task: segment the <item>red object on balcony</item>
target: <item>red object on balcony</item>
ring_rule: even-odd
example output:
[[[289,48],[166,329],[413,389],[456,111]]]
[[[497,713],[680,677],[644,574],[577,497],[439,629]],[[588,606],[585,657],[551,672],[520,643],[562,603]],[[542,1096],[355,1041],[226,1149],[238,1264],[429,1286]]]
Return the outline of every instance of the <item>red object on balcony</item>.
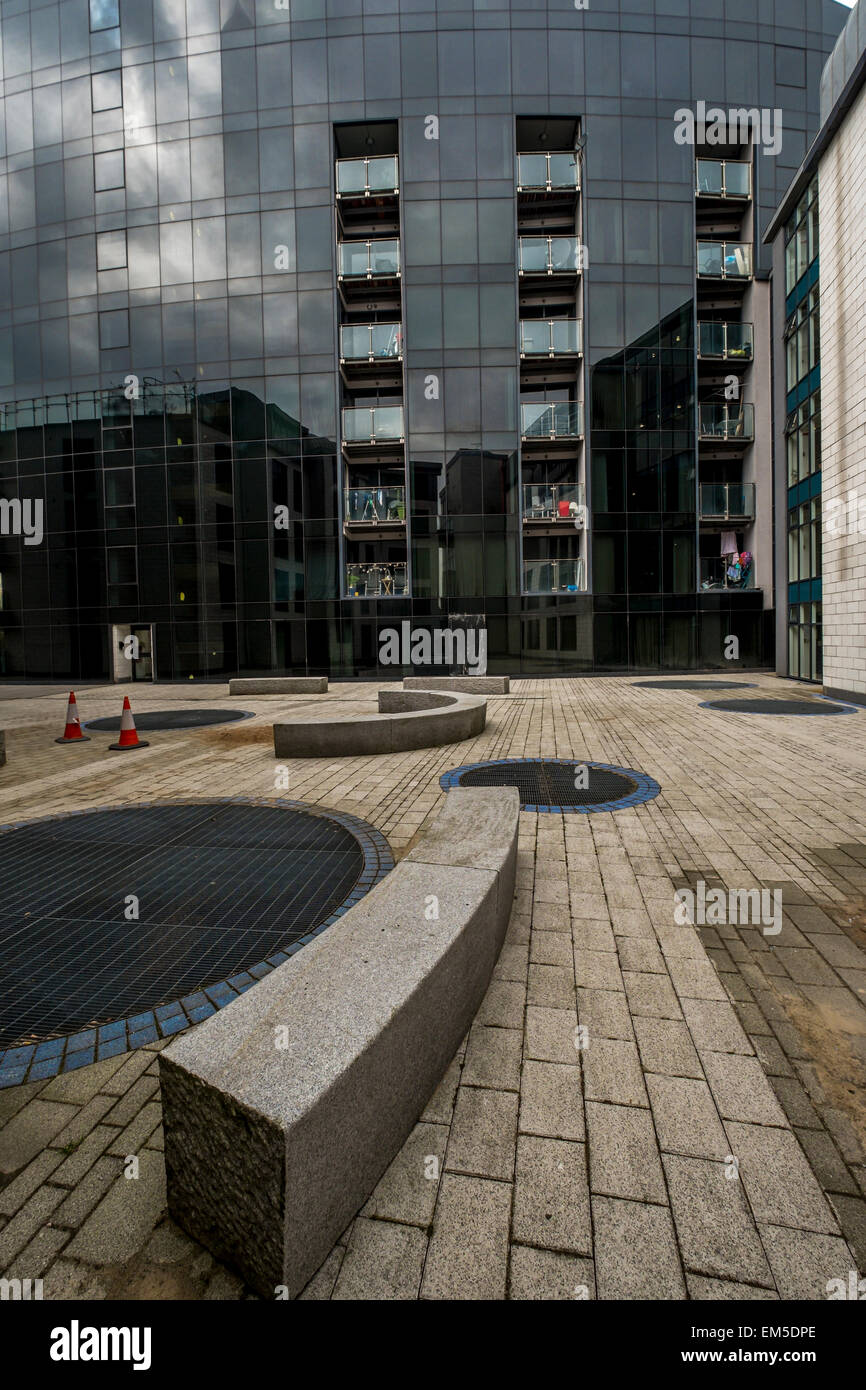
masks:
[[[570,503],[566,500],[560,500],[558,503],[558,513],[560,518],[564,519],[568,519],[570,515]]]

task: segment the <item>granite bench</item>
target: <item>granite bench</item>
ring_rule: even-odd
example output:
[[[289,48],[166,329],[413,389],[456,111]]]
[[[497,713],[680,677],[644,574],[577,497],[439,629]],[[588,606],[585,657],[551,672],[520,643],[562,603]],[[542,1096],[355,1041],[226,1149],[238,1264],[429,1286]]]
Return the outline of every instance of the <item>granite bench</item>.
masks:
[[[403,680],[403,690],[425,689],[430,690],[441,690],[477,694],[510,694],[510,678],[506,676],[449,676],[447,677],[408,677]]]
[[[229,682],[229,695],[280,694],[320,694],[328,692],[328,678],[324,676],[307,677],[298,677],[233,678]]]
[[[487,989],[507,929],[514,895],[519,809],[517,788],[453,788],[432,828],[381,882],[335,924],[225,1008],[159,1053],[169,1212],[176,1222],[265,1298],[293,1297],[301,1291],[368,1197],[412,1130],[467,1032]]]
[[[318,720],[300,719],[274,725],[274,750],[277,757],[296,758],[360,756],[439,746],[480,735],[486,724],[486,700],[477,696],[389,688],[378,691],[379,714],[346,717],[342,715]]]

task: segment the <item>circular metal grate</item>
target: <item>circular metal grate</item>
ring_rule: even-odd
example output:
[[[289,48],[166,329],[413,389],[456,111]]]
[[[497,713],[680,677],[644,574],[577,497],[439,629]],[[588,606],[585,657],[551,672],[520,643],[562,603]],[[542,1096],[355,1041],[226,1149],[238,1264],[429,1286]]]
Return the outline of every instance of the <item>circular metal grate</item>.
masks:
[[[584,812],[617,810],[641,804],[657,796],[661,788],[654,780],[635,770],[573,760],[533,759],[507,759],[468,765],[453,770],[439,779],[443,788],[478,786],[514,786],[518,788],[522,809],[540,812]]]
[[[394,864],[385,839],[361,820],[297,803],[236,800],[113,807],[13,825],[0,830],[0,878],[5,886],[0,921],[0,1084],[8,1084],[9,1067],[27,1064],[29,1081],[65,1068],[73,1054],[92,1061],[174,1032],[221,1007],[299,949],[361,898]]]
[[[175,731],[231,722],[254,717],[253,713],[240,710],[201,709],[180,709],[134,713],[134,722],[138,731]],[[91,731],[118,732],[121,726],[121,716],[113,716],[88,721],[83,727]]]
[[[718,680],[708,679],[704,680],[698,679],[691,680],[687,679],[679,680],[673,679],[671,680],[648,680],[632,682],[637,687],[673,690],[703,690],[741,688],[756,688],[755,683],[749,682]]]
[[[770,698],[752,698],[745,697],[703,702],[701,707],[719,711],[744,713],[803,716],[820,716],[848,714],[854,712],[848,707],[821,700]]]

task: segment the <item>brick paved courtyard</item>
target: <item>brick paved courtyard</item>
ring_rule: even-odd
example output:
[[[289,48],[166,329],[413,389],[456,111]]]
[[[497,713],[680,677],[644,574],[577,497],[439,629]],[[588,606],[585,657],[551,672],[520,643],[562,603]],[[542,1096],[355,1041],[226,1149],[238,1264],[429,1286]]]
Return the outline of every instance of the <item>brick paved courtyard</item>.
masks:
[[[706,691],[656,691],[611,678],[512,681],[512,695],[491,698],[485,734],[461,745],[382,757],[292,762],[287,788],[275,794],[272,719],[325,706],[310,698],[228,697],[225,686],[135,687],[135,710],[239,704],[260,717],[220,729],[151,734],[147,751],[109,754],[105,734],[80,747],[57,747],[68,692],[0,692],[0,725],[7,733],[8,764],[0,773],[0,822],[109,804],[195,797],[282,795],[359,816],[384,834],[399,858],[438,813],[442,772],[464,763],[504,757],[571,757],[638,769],[660,783],[661,795],[644,805],[608,814],[521,815],[517,896],[505,946],[471,1032],[404,1148],[302,1297],[314,1299],[827,1298],[827,1282],[866,1267],[866,712],[822,719],[726,714],[700,708]],[[166,1216],[156,1052],[167,1040],[47,1080],[0,1091],[0,1268],[8,1277],[43,1278],[45,1298],[243,1298],[242,1283],[180,1232]],[[699,882],[729,890],[781,889],[782,930],[773,936],[752,925],[678,926],[673,893]],[[374,710],[376,685],[337,685],[326,701],[348,713]],[[82,719],[119,713],[119,690],[102,686],[79,692]],[[768,695],[803,695],[801,686],[752,676]],[[138,1157],[138,1178],[123,1175],[129,1156]]]

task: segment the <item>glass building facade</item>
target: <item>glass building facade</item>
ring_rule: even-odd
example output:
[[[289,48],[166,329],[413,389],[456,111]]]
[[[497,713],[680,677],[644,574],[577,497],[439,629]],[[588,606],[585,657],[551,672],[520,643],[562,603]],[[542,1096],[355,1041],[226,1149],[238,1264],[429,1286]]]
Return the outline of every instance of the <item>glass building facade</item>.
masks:
[[[787,602],[788,624],[787,675],[799,679],[819,682],[822,676],[821,483],[820,407],[819,260],[819,206],[817,175],[808,185],[784,229],[786,320],[784,333],[786,402],[785,445],[787,472]]]
[[[759,360],[770,360],[761,307],[771,257],[760,236],[817,128],[819,72],[849,11],[826,0],[551,0],[65,0],[1,0],[4,137],[0,170],[0,502],[43,502],[43,536],[17,535],[7,506],[0,535],[0,678],[222,679],[239,672],[374,676],[382,627],[485,626],[490,672],[539,673],[705,668],[730,664],[725,643],[737,636],[740,665],[773,663],[772,516],[761,516],[762,469]],[[781,149],[742,143],[714,151],[676,140],[676,112],[699,103],[782,112]],[[725,536],[756,562],[732,580]],[[141,639],[132,671],[117,654],[130,634]]]

